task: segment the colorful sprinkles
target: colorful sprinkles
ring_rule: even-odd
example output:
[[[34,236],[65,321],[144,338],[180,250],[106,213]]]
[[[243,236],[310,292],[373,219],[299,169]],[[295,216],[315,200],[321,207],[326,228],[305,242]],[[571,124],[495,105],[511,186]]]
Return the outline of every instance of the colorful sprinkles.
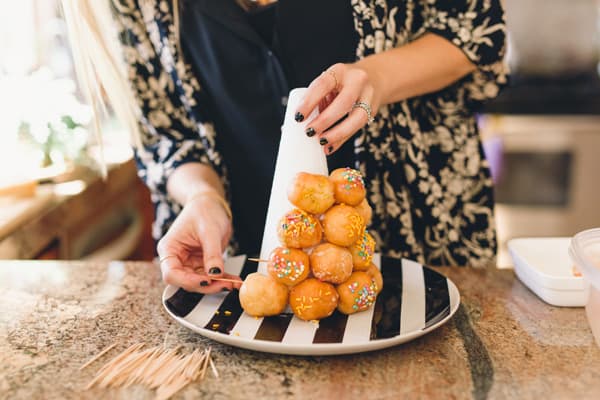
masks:
[[[375,248],[375,241],[371,235],[370,235],[366,229],[365,230],[361,239],[353,247],[357,250],[356,253],[365,263],[370,263],[373,257],[374,252]]]
[[[358,282],[355,281],[348,285],[350,292],[356,295],[354,299],[354,303],[352,306],[353,310],[357,311],[361,311],[366,309],[373,305],[376,298],[377,288],[376,284],[373,279],[369,285],[363,285],[360,289]]]
[[[296,280],[301,276],[302,276],[306,269],[306,265],[301,261],[297,261],[284,257],[286,255],[290,254],[290,249],[284,249],[280,252],[284,255],[282,256],[276,253],[271,259],[273,268],[278,278],[287,278],[292,281]]]
[[[284,217],[282,222],[281,227],[286,237],[298,238],[301,234],[307,231],[312,234],[316,228],[317,220],[313,217],[300,209],[296,209],[289,213]]]
[[[341,175],[346,182],[344,185],[344,189],[348,191],[354,188],[358,187],[365,188],[364,180],[360,172],[352,168],[346,167]]]

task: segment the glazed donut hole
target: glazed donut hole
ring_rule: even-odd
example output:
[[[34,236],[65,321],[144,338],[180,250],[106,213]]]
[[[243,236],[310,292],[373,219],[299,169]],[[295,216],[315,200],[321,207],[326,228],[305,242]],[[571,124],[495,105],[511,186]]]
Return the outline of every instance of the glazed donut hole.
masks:
[[[324,215],[323,222],[324,234],[327,241],[342,247],[348,247],[354,244],[360,237],[365,227],[363,219],[354,207],[341,204],[331,207]]]
[[[323,319],[331,315],[335,310],[338,305],[338,301],[339,295],[334,286],[330,284],[314,278],[310,278],[291,288],[289,296],[289,303],[292,310],[297,317],[306,321]]]
[[[307,278],[310,272],[310,265],[309,256],[303,251],[298,249],[282,247],[278,247],[271,253],[267,267],[268,273],[277,281],[289,287],[297,284]]]
[[[332,182],[325,176],[307,173],[305,172],[300,172],[294,178],[288,190],[287,195],[290,202],[295,206],[309,213],[316,214],[322,214],[335,203],[334,186]]]
[[[371,276],[366,273],[361,271],[353,272],[349,279],[336,287],[339,297],[338,310],[344,314],[352,314],[357,312],[366,310],[374,304],[377,296],[377,287],[375,282]]]
[[[352,272],[353,268],[352,255],[348,249],[329,243],[324,243],[315,247],[311,253],[310,260],[313,275],[319,280],[336,284],[341,283],[348,279]]]
[[[287,213],[280,219],[277,230],[280,241],[285,247],[294,248],[306,248],[314,246],[321,242],[322,236],[322,231],[321,222],[315,216],[300,209],[294,209]]]
[[[365,199],[366,191],[364,180],[361,173],[354,169],[346,167],[348,168],[338,168],[331,173],[329,178],[334,186],[335,199],[337,203],[345,204],[353,206],[357,206]]]
[[[244,281],[239,291],[239,297],[240,303],[245,312],[255,317],[260,317],[277,315],[283,312],[287,306],[288,298],[288,288],[270,276],[261,274],[257,272],[248,275]]]

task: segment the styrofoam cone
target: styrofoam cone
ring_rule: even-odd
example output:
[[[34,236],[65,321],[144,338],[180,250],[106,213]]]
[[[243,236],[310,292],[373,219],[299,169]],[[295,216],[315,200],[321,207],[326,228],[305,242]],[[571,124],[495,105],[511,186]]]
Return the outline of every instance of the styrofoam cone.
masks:
[[[295,121],[295,115],[307,89],[298,87],[290,92],[284,121],[283,125],[271,192],[260,254],[260,259],[267,260],[272,250],[281,245],[277,235],[277,223],[283,215],[294,207],[287,198],[287,190],[294,176],[299,172],[305,172],[317,174],[328,175],[328,170],[326,157],[316,135],[312,137],[308,137],[305,132],[310,123],[318,114],[317,109],[301,123]],[[259,272],[266,273],[266,266],[263,262],[259,266]]]

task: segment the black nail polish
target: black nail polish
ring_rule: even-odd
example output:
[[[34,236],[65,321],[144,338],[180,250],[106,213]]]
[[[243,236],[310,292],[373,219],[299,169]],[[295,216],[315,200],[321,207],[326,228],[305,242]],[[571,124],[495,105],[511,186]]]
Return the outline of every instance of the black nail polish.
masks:
[[[321,137],[319,141],[320,145],[324,146],[324,145],[328,144],[328,143],[327,139],[323,137],[322,139]]]
[[[205,287],[209,285],[208,281],[201,281],[200,284],[201,287]]]
[[[230,292],[230,289],[226,288],[222,288],[222,292]]]
[[[316,131],[311,127],[309,127],[306,131],[306,135],[309,137],[313,137],[316,133]]]
[[[208,273],[211,275],[217,275],[221,274],[222,271],[221,270],[219,267],[213,267],[209,269]]]
[[[333,146],[330,145],[327,150],[328,150],[328,153],[331,154],[333,150]]]
[[[298,122],[302,122],[304,119],[304,115],[302,113],[298,112],[296,112],[295,117],[295,121]]]

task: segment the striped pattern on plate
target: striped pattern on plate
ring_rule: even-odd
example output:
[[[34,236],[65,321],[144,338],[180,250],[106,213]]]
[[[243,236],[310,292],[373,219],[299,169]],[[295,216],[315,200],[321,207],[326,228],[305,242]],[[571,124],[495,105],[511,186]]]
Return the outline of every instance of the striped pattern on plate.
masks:
[[[411,340],[432,330],[446,322],[456,311],[460,302],[460,295],[454,283],[439,273],[410,260],[382,257],[376,254],[373,262],[381,269],[384,280],[384,287],[373,307],[366,311],[347,316],[336,311],[333,315],[316,323],[303,321],[293,316],[290,311],[274,317],[255,318],[244,313],[240,305],[237,291],[208,295],[193,293],[168,285],[163,294],[163,304],[170,315],[179,323],[211,339],[230,345],[253,350],[285,354],[320,355],[353,353],[381,349]],[[257,269],[257,263],[247,260],[245,256],[237,256],[227,260],[225,268],[227,272],[240,275],[242,279]]]

